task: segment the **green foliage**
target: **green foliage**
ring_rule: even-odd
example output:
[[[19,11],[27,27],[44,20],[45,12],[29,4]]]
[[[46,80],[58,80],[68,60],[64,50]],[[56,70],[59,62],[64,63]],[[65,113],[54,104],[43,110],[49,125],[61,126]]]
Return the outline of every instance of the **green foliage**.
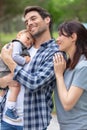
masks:
[[[51,1],[50,0],[46,1],[48,0],[36,0],[38,1],[32,0],[33,1],[29,0],[17,0],[19,1],[15,0],[4,0],[3,4],[4,8],[4,14],[8,14],[12,16],[19,15],[17,14],[22,14],[25,7],[27,6],[34,5],[38,5],[44,7],[48,7],[45,5],[49,5],[47,4]]]
[[[52,113],[56,113],[56,109],[54,97],[54,92],[52,96],[54,107]]]
[[[86,22],[87,20],[87,6],[86,8],[87,4],[87,0],[35,0],[37,1],[33,0],[32,1],[30,0],[18,0],[20,1],[14,0],[0,0],[0,4],[2,2],[1,6],[3,10],[2,10],[4,15],[9,15],[13,17],[14,16],[19,14],[23,14],[23,11],[26,6],[33,5],[38,5],[45,8],[52,14],[54,22],[55,23],[59,24],[60,23],[65,20],[70,19],[77,19],[83,22]]]

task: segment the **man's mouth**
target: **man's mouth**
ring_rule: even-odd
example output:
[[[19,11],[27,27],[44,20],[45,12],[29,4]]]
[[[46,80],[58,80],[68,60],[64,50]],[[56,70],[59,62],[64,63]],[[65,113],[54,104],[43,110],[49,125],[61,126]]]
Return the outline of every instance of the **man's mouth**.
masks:
[[[32,32],[37,28],[35,27],[30,27],[29,30],[31,32]]]

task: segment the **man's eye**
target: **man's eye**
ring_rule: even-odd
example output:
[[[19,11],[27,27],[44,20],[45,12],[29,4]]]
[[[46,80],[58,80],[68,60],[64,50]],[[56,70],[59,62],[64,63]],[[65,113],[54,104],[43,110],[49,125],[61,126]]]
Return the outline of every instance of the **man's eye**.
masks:
[[[32,18],[32,20],[35,20],[35,18]]]
[[[32,17],[32,20],[35,20],[36,18],[37,17]]]

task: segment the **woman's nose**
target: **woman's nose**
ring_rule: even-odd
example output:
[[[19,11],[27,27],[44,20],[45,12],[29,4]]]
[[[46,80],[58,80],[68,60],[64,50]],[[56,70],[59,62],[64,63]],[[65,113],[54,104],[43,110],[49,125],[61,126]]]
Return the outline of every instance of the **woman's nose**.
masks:
[[[57,37],[56,42],[58,45],[59,38],[58,39]]]

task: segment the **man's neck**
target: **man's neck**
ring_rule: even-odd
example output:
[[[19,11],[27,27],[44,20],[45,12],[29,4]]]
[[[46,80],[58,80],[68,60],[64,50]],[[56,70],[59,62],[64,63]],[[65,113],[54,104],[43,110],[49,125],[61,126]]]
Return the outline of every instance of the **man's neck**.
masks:
[[[35,41],[34,47],[37,48],[39,48],[41,44],[42,44],[50,40],[51,40],[51,35],[48,33],[47,35],[43,35],[39,37],[36,38]]]

